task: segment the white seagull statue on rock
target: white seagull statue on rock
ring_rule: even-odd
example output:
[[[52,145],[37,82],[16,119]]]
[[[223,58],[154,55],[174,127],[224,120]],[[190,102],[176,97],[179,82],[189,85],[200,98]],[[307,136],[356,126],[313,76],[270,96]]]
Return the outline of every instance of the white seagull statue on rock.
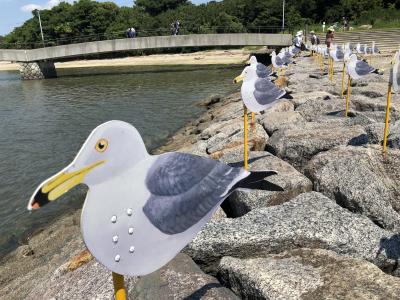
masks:
[[[347,65],[347,71],[351,78],[354,79],[359,79],[366,75],[370,74],[371,73],[379,74],[379,71],[371,66],[366,62],[363,60],[359,60],[355,54],[351,54],[349,59],[349,63]]]
[[[257,71],[256,72],[256,73],[259,78],[269,78],[267,77],[272,76],[276,73],[273,72],[271,67],[268,67],[263,64],[258,62],[256,57],[255,56],[251,56],[250,59],[250,66]]]
[[[205,225],[222,202],[234,191],[240,189],[258,189],[282,192],[282,188],[263,179],[269,176],[276,175],[275,171],[249,172],[242,168],[235,168],[214,160],[189,154],[172,152],[154,156],[149,154],[138,131],[130,124],[120,121],[109,121],[95,128],[83,145],[73,162],[59,173],[42,183],[35,191],[28,204],[28,210],[35,210],[50,202],[55,200],[78,184],[82,183],[87,185],[89,189],[84,204],[81,220],[81,227],[83,238],[88,248],[95,258],[113,272],[123,275],[145,275],[158,269],[168,262],[195,237],[199,230]]]
[[[286,93],[286,91],[277,87],[276,85],[267,78],[260,78],[258,77],[255,69],[249,66],[242,71],[241,75],[237,76],[234,80],[235,84],[236,83],[243,81],[241,88],[241,93],[242,99],[246,107],[252,112],[256,113],[264,110],[270,107],[277,101],[282,98],[293,99],[293,97]]]

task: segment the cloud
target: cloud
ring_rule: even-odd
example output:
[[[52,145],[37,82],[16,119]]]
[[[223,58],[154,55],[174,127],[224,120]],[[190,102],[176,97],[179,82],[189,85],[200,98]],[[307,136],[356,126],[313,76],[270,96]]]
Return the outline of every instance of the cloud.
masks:
[[[41,9],[43,8],[39,5],[35,4],[28,4],[23,6],[22,5],[21,10],[25,12],[30,12],[37,9]]]
[[[48,0],[44,5],[32,4],[28,4],[21,7],[21,10],[25,12],[30,12],[36,9],[42,10],[45,9],[50,9],[55,6],[62,2],[72,2],[72,0]]]

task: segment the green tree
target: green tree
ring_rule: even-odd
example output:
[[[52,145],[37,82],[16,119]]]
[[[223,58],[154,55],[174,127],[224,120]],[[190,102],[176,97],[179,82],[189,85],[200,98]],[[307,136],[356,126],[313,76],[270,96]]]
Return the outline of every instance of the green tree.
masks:
[[[136,6],[143,9],[146,12],[153,16],[157,15],[168,10],[172,10],[175,9],[181,5],[185,4],[189,4],[187,0],[136,0],[135,3]]]

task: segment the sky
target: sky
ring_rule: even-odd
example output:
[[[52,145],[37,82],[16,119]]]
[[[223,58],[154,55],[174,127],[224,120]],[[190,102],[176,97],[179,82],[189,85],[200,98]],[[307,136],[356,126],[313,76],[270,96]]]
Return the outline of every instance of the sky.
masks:
[[[21,26],[26,20],[30,19],[32,15],[31,12],[34,9],[48,9],[58,4],[62,0],[0,0],[0,35],[4,35],[12,31],[13,28],[16,27]],[[121,6],[131,6],[133,2],[132,0],[118,0],[112,1]],[[191,2],[196,4],[208,2],[207,0],[191,0]],[[67,1],[72,2],[74,1],[68,0],[64,0]]]

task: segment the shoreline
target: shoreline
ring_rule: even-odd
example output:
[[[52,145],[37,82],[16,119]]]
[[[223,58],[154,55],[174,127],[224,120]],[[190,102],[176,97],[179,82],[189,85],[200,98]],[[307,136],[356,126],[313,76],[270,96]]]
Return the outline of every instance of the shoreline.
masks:
[[[387,73],[382,77],[371,75],[354,83],[350,105],[351,117],[343,118],[344,100],[339,96],[342,66],[335,64],[335,84],[328,79],[311,58],[302,56],[287,74],[293,99],[280,101],[262,114],[256,114],[256,121],[250,135],[250,170],[276,170],[278,174],[271,177],[271,182],[284,188],[283,192],[252,191],[248,194],[236,192],[228,199],[191,243],[166,266],[150,275],[124,278],[129,297],[140,300],[145,295],[155,299],[160,295],[182,299],[203,290],[211,280],[214,287],[206,290],[204,299],[237,299],[235,295],[249,298],[261,295],[265,298],[290,298],[294,292],[300,297],[306,291],[310,299],[338,298],[345,293],[351,298],[370,298],[379,295],[385,295],[389,291],[396,295],[400,292],[400,274],[395,269],[389,246],[377,254],[383,239],[389,239],[397,248],[397,240],[390,238],[398,228],[389,214],[381,211],[376,207],[392,208],[392,204],[384,202],[388,197],[400,201],[400,197],[385,189],[400,185],[396,171],[400,156],[400,150],[391,148],[388,154],[391,159],[381,160],[381,140]],[[112,285],[110,273],[86,252],[80,232],[79,210],[57,220],[0,261],[3,269],[0,273],[0,298],[14,292],[15,298],[94,298],[107,299],[112,297]],[[242,166],[243,112],[238,85],[237,90],[227,95],[211,96],[198,103],[206,108],[205,112],[174,133],[163,145],[151,152],[157,154],[168,151],[180,151],[217,159]],[[392,105],[392,123],[400,120],[398,102]],[[377,62],[381,68],[389,68],[389,58]],[[380,185],[371,184],[370,179],[385,181]],[[371,197],[362,197],[366,186]],[[355,212],[353,203],[360,205],[361,209]],[[335,193],[338,189],[341,193],[337,199]],[[273,294],[268,286],[275,287]],[[385,174],[385,167],[392,171]]]
[[[182,65],[220,65],[241,64],[248,59],[248,57],[251,51],[244,49],[233,49],[229,50],[209,50],[190,53],[174,54],[157,54],[141,56],[134,56],[122,58],[106,59],[77,60],[64,62],[55,62],[56,69],[69,69],[80,68],[103,67],[145,66],[159,66]],[[19,64],[10,62],[0,62],[0,71],[15,71],[19,70]]]

